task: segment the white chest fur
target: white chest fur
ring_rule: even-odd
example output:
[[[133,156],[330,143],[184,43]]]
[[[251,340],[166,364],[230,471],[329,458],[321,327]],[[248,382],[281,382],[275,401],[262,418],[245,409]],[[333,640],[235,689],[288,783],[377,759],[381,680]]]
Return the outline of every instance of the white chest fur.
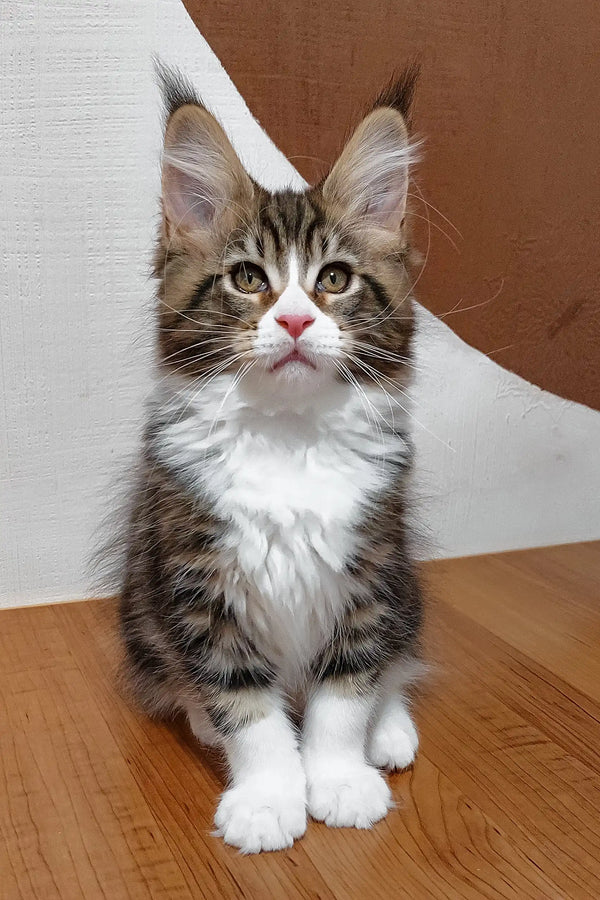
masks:
[[[179,387],[160,399],[161,416],[168,418],[157,439],[157,450],[164,463],[184,477],[191,490],[200,495],[224,524],[221,542],[221,587],[227,600],[261,649],[293,673],[309,661],[328,634],[348,599],[349,583],[343,567],[356,546],[356,527],[369,503],[390,484],[390,459],[406,455],[407,447],[399,437],[383,434],[366,415],[362,405],[345,387],[326,403],[322,398],[300,412],[262,410],[234,389],[228,395],[229,380],[225,377],[216,381],[195,400],[187,388]]]

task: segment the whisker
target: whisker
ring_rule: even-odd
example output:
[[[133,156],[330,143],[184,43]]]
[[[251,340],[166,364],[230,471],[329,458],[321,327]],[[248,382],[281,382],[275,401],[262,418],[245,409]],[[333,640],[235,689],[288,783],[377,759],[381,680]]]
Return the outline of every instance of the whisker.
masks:
[[[183,328],[176,327],[176,328],[159,327],[160,333],[197,334],[205,332],[212,333],[216,333],[220,330],[227,331],[233,333],[238,333],[239,329],[234,326],[226,324],[210,323],[201,323],[202,327],[193,329]]]
[[[456,252],[460,252],[460,249],[456,243],[444,229],[436,223],[419,214],[409,210],[407,210],[406,215],[409,217],[422,220],[430,223],[431,227],[436,228],[448,241]]]
[[[455,449],[449,444],[439,437],[416,418],[413,412],[405,407],[394,397],[389,393],[381,383],[381,379],[388,381],[392,380],[382,375],[362,361],[357,359],[352,359],[352,361],[365,371],[365,374],[372,379],[385,394],[408,416],[423,430],[446,448],[455,453]],[[394,383],[393,387],[413,402],[408,394]]]
[[[413,175],[412,183],[418,192],[418,197],[409,192],[409,196],[415,197],[416,199],[421,200],[424,204],[435,212],[454,230],[458,237],[463,238],[463,236],[459,229],[455,226],[453,222],[441,212],[441,210],[425,199],[425,198],[418,182]]]
[[[388,428],[392,427],[368,398],[364,390],[348,367],[343,364],[340,360],[334,360],[335,363],[343,367],[348,380],[359,394],[378,417],[381,418]],[[383,435],[379,426],[377,426],[382,440],[383,440]],[[368,411],[365,406],[365,412],[368,417]]]
[[[417,370],[420,368],[409,357],[403,356],[379,347],[367,343],[359,340],[353,339],[352,343],[352,347],[369,356],[386,361]]]
[[[207,443],[210,438],[219,416],[228,398],[236,389],[244,376],[256,363],[256,359],[243,363],[238,371],[235,375],[222,400],[212,420],[207,436]],[[208,447],[205,452],[205,459],[208,451]]]
[[[346,355],[350,360],[356,364],[366,368],[376,375],[378,379],[381,379],[388,383],[393,389],[399,392],[411,402],[418,406],[414,398],[404,384],[380,372],[369,364],[350,353],[346,351]]]
[[[180,422],[189,407],[200,395],[212,381],[221,374],[231,365],[246,356],[251,351],[243,351],[226,360],[216,366],[211,370],[200,378],[200,386],[189,399],[176,422]]]
[[[493,355],[512,348],[515,346],[515,343],[511,343],[513,344],[508,345],[488,351],[486,351],[486,355],[489,356]]]
[[[203,315],[214,315],[226,318],[232,318],[235,322],[244,324],[254,329],[254,323],[250,322],[238,315],[226,313],[219,309],[202,308],[201,313]],[[172,307],[168,305],[165,301],[161,300],[169,309],[187,319],[197,325],[204,325],[204,322],[193,319]],[[223,323],[224,326],[227,323]]]
[[[503,277],[500,286],[493,296],[479,303],[466,307],[460,307],[460,303],[462,302],[462,297],[454,307],[445,313],[439,315],[438,318],[443,320],[448,316],[453,314],[460,313],[483,307],[496,300],[502,291],[504,286],[505,281]]]
[[[166,356],[161,358],[161,362],[166,362],[182,354],[196,349],[210,343],[215,343],[220,340],[224,340],[224,338],[217,338],[213,339],[209,339],[186,346]],[[225,350],[234,348],[236,345],[232,343],[226,344],[228,345],[221,346],[202,354],[194,354],[194,361],[198,361]]]

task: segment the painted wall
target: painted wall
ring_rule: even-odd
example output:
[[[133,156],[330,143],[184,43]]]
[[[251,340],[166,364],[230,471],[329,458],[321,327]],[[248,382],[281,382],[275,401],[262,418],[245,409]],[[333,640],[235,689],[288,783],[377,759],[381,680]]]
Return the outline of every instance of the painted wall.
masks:
[[[263,127],[309,180],[328,169],[351,123],[370,103],[394,70],[416,57],[423,68],[413,113],[413,126],[427,138],[419,179],[428,206],[414,188],[412,225],[418,229],[425,247],[428,218],[434,235],[422,284],[424,304],[437,315],[455,309],[447,321],[462,338],[526,379],[561,395],[600,409],[600,258],[596,250],[600,225],[600,180],[592,176],[600,167],[597,113],[600,101],[600,3],[589,0],[504,0],[500,3],[477,0],[421,0],[416,4],[391,0],[237,0],[223,16],[221,0],[182,0]]]
[[[178,0],[147,0],[142,4],[109,0],[101,5],[4,0],[0,7],[0,170],[3,202],[0,224],[2,315],[0,319],[1,390],[0,429],[0,606],[82,597],[91,591],[85,565],[113,483],[136,446],[142,402],[149,388],[152,287],[147,277],[156,214],[159,176],[160,117],[149,57],[156,51],[189,73],[222,119],[250,172],[269,186],[301,180],[262,131]],[[466,344],[424,310],[419,347],[415,435],[421,455],[415,485],[430,554],[454,555],[600,537],[600,474],[595,452],[600,443],[600,413],[543,392],[502,369]]]

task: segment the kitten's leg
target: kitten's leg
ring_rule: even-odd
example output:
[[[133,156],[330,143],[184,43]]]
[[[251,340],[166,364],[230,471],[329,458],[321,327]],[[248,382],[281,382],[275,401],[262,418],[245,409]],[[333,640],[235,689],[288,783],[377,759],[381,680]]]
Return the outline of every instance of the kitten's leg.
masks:
[[[202,704],[188,704],[187,709],[187,714],[190,727],[197,740],[204,745],[210,747],[222,747],[223,744],[222,739],[217,730],[213,725],[205,708]]]
[[[422,673],[422,666],[417,660],[407,657],[399,660],[388,667],[380,680],[380,699],[371,722],[368,744],[368,757],[373,764],[389,770],[408,768],[413,762],[418,748],[418,735],[410,713],[405,691],[408,684],[416,682]]]
[[[217,832],[227,842],[246,854],[289,847],[306,830],[306,797],[305,778],[295,732],[284,710],[282,701],[275,691],[255,688],[223,691],[213,698],[208,711],[221,737],[230,772],[230,784],[222,796],[215,817]]]
[[[222,597],[204,596],[188,572],[175,580],[179,615],[171,615],[169,637],[177,654],[178,671],[185,679],[179,701],[184,704],[192,727],[203,741],[206,737],[206,714],[212,727],[208,737],[217,736],[226,756],[230,777],[217,809],[215,819],[218,834],[245,854],[288,847],[305,832],[306,824],[306,796],[305,779],[296,733],[286,713],[283,700],[276,686],[277,674],[269,660],[258,651]]]
[[[372,731],[370,737],[368,755],[369,759],[374,765],[390,770],[406,768],[413,764],[418,746],[418,735],[410,714],[406,700],[398,689],[383,697],[375,714]]]
[[[391,793],[381,773],[367,762],[365,755],[365,744],[368,723],[376,702],[376,693],[371,683],[351,673],[323,680],[318,686],[308,702],[305,717],[303,744],[303,754],[307,783],[309,812],[315,819],[323,821],[330,826],[350,826],[366,828],[385,816],[392,803]]]

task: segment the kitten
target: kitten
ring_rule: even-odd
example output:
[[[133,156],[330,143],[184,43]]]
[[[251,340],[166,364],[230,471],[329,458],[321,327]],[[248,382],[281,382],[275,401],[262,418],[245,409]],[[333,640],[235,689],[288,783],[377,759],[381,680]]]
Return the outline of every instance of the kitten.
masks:
[[[285,848],[304,833],[308,814],[331,825],[365,828],[385,816],[393,801],[381,769],[404,768],[412,763],[418,742],[404,692],[417,655],[421,607],[419,587],[408,549],[405,488],[411,464],[405,389],[409,379],[413,325],[409,246],[405,219],[409,169],[414,155],[405,124],[416,75],[412,69],[386,91],[352,136],[329,174],[316,188],[269,193],[247,175],[222,128],[178,73],[161,71],[167,111],[162,177],[162,223],[156,258],[160,375],[149,410],[129,531],[120,612],[129,673],[135,695],[150,715],[184,711],[198,740],[223,748],[231,778],[214,820],[225,841],[248,853]]]

